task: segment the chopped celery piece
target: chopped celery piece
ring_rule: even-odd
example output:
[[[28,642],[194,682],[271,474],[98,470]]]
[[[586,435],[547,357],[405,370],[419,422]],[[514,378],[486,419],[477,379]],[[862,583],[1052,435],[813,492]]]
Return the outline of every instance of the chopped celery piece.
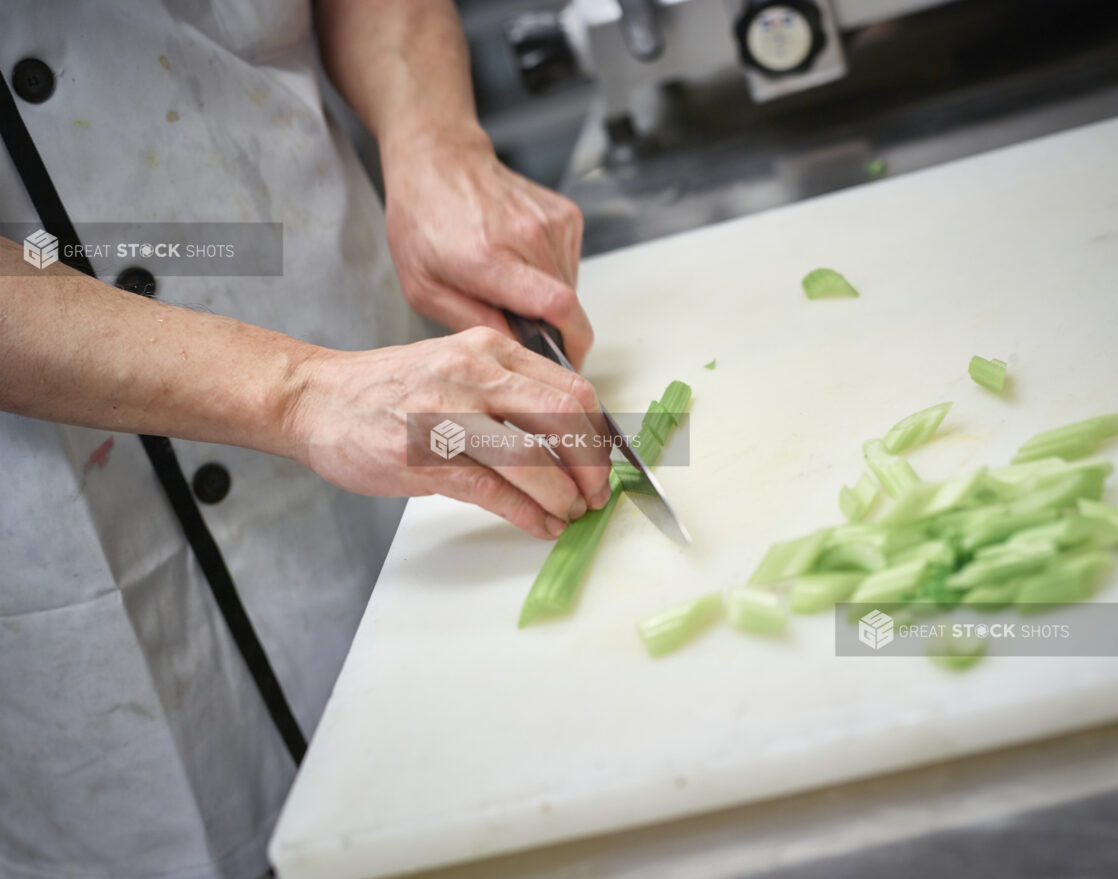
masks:
[[[681,381],[676,380],[671,382],[660,399],[661,405],[671,418],[674,424],[679,426],[691,399],[692,391],[689,385]]]
[[[954,589],[968,589],[974,586],[1000,581],[1009,577],[1034,571],[1046,565],[1055,556],[1057,548],[1051,541],[1038,540],[1030,543],[995,545],[981,549],[972,561],[947,579],[947,585]]]
[[[867,577],[856,590],[851,599],[854,604],[903,602],[916,592],[927,572],[927,562],[918,560],[876,572]]]
[[[870,542],[849,541],[826,548],[820,555],[813,566],[813,570],[824,573],[856,571],[869,572],[881,570],[887,566],[886,556],[880,547]]]
[[[732,625],[744,631],[766,635],[780,635],[784,630],[787,619],[787,613],[781,605],[776,594],[768,591],[747,586],[731,589],[727,596],[727,618]]]
[[[848,599],[866,576],[860,572],[831,572],[801,576],[795,580],[789,597],[789,608],[794,614],[810,614],[820,612]]]
[[[1092,590],[1092,581],[1080,571],[1073,568],[1057,566],[1050,570],[1043,571],[1024,579],[1020,583],[1015,600],[1019,610],[1026,613],[1034,609],[1029,605],[1054,605],[1080,602],[1090,597]]]
[[[1107,459],[1095,458],[1066,462],[1058,458],[1046,458],[991,471],[987,475],[986,484],[998,498],[1009,501],[1032,500],[1038,492],[1045,492],[1054,485],[1060,484],[1070,476],[1087,474],[1101,486],[1114,468]]]
[[[952,671],[963,671],[973,666],[985,656],[988,646],[988,639],[975,637],[947,637],[928,639],[927,655],[935,664]]]
[[[1041,540],[1050,540],[1058,547],[1064,549],[1087,544],[1095,548],[1107,548],[1118,545],[1118,522],[1114,523],[1106,520],[1079,515],[1064,517],[1056,521],[1021,530],[1014,534],[1007,543],[1011,544]]]
[[[611,495],[605,506],[597,510],[592,510],[570,523],[557,540],[535,580],[524,602],[517,627],[522,628],[542,614],[562,613],[570,609],[576,592],[584,577],[614,509],[622,493],[621,481],[616,472],[610,474]]]
[[[877,158],[866,162],[865,167],[866,174],[872,179],[877,179],[884,176],[888,171],[888,165],[885,159]]]
[[[941,540],[930,540],[902,550],[889,558],[889,563],[891,567],[918,560],[928,563],[929,567],[948,570],[953,569],[957,559],[956,551],[948,542]]]
[[[874,439],[863,444],[863,453],[867,464],[889,496],[895,498],[900,496],[906,489],[920,481],[918,477],[908,461],[887,451],[882,440]]]
[[[822,550],[828,538],[828,531],[824,530],[794,540],[774,543],[770,547],[749,580],[750,585],[764,585],[799,576],[809,571]]]
[[[977,355],[971,358],[968,371],[971,377],[976,383],[993,392],[1000,394],[1004,388],[1007,363],[997,359],[988,360]]]
[[[1037,434],[1025,442],[1014,457],[1012,463],[1017,464],[1050,457],[1057,457],[1066,460],[1077,459],[1094,452],[1102,441],[1118,435],[1118,413],[1088,419]]]
[[[673,417],[665,408],[660,401],[652,401],[642,422],[642,429],[647,428],[662,447],[666,442],[670,431],[676,423]]]
[[[649,653],[655,658],[675,650],[695,637],[722,614],[722,599],[720,593],[711,593],[640,621],[637,625],[637,632]]]
[[[1086,499],[1078,499],[1077,504],[1080,515],[1105,520],[1118,526],[1118,507],[1098,501]]]
[[[588,511],[578,519],[570,522],[555,543],[536,578],[523,604],[518,624],[522,628],[540,616],[564,613],[570,609],[614,509],[624,490],[642,486],[646,483],[628,461],[614,465],[609,478],[611,493],[606,505],[600,509]],[[670,424],[678,422],[690,399],[690,388],[685,383],[673,381],[666,390],[659,404]],[[647,466],[652,466],[660,455],[661,445],[649,429],[643,427],[633,442]]]
[[[984,486],[985,470],[978,470],[937,484],[918,482],[911,485],[897,498],[897,502],[881,520],[891,525],[912,523],[960,508],[968,504]]]
[[[993,505],[973,510],[978,515],[958,537],[960,548],[969,553],[984,546],[1002,541],[1020,531],[1048,523],[1059,516],[1059,512],[1048,507],[1034,510],[1015,510],[1005,505]]]
[[[932,437],[944,419],[953,403],[948,402],[933,406],[908,416],[897,423],[884,435],[883,442],[887,452],[896,453],[924,444]]]
[[[840,274],[832,269],[820,268],[809,273],[803,278],[802,286],[807,298],[813,300],[823,298],[857,298],[859,295],[856,289]]]
[[[963,594],[962,605],[980,605],[985,609],[992,610],[1001,609],[1014,603],[1020,584],[1011,581],[974,587]]]
[[[878,485],[869,473],[863,473],[853,487],[841,486],[839,496],[839,505],[841,511],[848,521],[853,522],[861,521],[868,513],[877,499],[879,494]]]
[[[1084,498],[1097,501],[1102,495],[1105,478],[1101,470],[1093,469],[1085,469],[1037,482],[1030,493],[1014,502],[1013,508],[1020,512],[1047,508],[1059,510],[1076,504],[1079,499]]]
[[[715,370],[716,366],[716,359],[712,359],[712,360],[705,364],[703,368],[707,370],[711,371]]]

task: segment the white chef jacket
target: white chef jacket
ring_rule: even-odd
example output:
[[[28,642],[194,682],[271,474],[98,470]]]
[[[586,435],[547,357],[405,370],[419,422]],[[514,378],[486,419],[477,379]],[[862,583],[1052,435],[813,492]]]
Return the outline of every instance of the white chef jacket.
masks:
[[[266,870],[265,845],[295,770],[136,436],[56,425],[0,412],[0,878],[9,879],[164,877],[254,879]],[[387,254],[382,209],[348,143],[325,116],[314,73],[315,51],[308,0],[81,0],[5,0],[0,11],[0,66],[11,88],[11,69],[22,58],[42,59],[56,74],[55,92],[43,103],[15,102],[72,221],[270,221],[284,224],[282,277],[156,277],[159,300],[223,314],[323,345],[350,350],[412,341],[428,329],[403,301]],[[292,462],[247,450],[174,440],[187,480],[206,461],[225,466],[233,482],[223,501],[200,506],[303,733],[314,730],[367,600],[403,504],[341,492]],[[0,221],[36,223],[36,214],[6,150],[0,148]],[[98,277],[111,283],[125,265],[93,258]]]

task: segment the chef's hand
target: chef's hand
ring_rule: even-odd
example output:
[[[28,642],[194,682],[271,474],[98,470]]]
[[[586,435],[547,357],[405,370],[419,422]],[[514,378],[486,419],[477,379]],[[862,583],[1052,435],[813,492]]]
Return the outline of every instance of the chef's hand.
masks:
[[[417,311],[456,330],[482,325],[510,333],[499,308],[545,320],[560,330],[571,362],[579,369],[593,339],[592,329],[575,293],[582,233],[582,217],[577,207],[567,199],[520,176],[502,165],[481,129],[468,128],[458,134],[414,141],[407,148],[384,151],[388,239],[405,298]]]
[[[456,334],[403,346],[356,352],[320,349],[306,365],[305,389],[292,419],[300,439],[302,462],[330,482],[356,493],[384,496],[413,496],[439,494],[480,505],[537,537],[553,538],[588,508],[599,509],[609,499],[608,449],[558,450],[563,466],[540,446],[505,449],[465,449],[476,465],[416,466],[417,454],[434,460],[429,449],[415,448],[409,460],[407,415],[411,413],[477,413],[465,419],[483,423],[487,432],[514,435],[500,420],[511,413],[557,413],[566,429],[599,435],[604,425],[594,390],[588,382],[491,329],[480,327]],[[547,418],[521,426],[533,433],[547,433]]]

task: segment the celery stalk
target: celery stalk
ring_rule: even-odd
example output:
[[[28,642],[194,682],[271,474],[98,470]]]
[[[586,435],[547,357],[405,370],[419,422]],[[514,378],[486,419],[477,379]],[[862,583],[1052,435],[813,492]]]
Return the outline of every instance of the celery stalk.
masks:
[[[894,454],[925,443],[933,436],[952,406],[950,401],[927,408],[908,416],[895,424],[884,436],[883,441],[886,451]]]
[[[564,613],[570,609],[615,507],[625,488],[643,484],[643,480],[628,462],[614,464],[609,481],[612,493],[604,508],[589,511],[577,520],[571,522],[557,540],[535,580],[523,604],[518,624],[522,628],[540,616]],[[684,383],[676,381],[669,385],[662,399],[653,406],[657,418],[666,419],[668,424],[678,423],[690,399],[690,388]],[[659,457],[662,446],[646,423],[634,439],[634,445],[647,465],[652,466]],[[664,420],[657,422],[663,428]]]
[[[642,428],[647,428],[662,446],[666,443],[669,432],[675,426],[676,422],[673,417],[665,408],[660,401],[652,401],[642,422]]]
[[[839,505],[841,511],[849,522],[858,522],[865,518],[877,499],[879,494],[878,485],[869,473],[863,473],[853,487],[841,486],[839,494]]]
[[[1105,520],[1118,526],[1118,507],[1097,501],[1086,499],[1078,499],[1077,504],[1080,515]]]
[[[954,589],[968,589],[974,586],[1000,581],[1010,577],[1035,571],[1045,566],[1056,555],[1057,547],[1052,541],[1038,540],[1030,543],[997,545],[981,549],[972,561],[947,579],[947,585]]]
[[[971,358],[968,370],[971,377],[976,383],[993,392],[1000,394],[1004,388],[1007,364],[1003,361],[996,359],[988,360],[977,355]]]
[[[1024,443],[1013,458],[1012,463],[1018,464],[1051,457],[1073,460],[1094,452],[1102,441],[1118,435],[1118,414],[1111,414],[1081,421],[1037,434]]]
[[[945,637],[929,639],[926,655],[936,664],[951,671],[960,671],[968,669],[981,660],[987,651],[988,642],[985,638],[971,637]]]
[[[928,565],[926,561],[917,560],[877,572],[866,578],[853,594],[851,601],[856,604],[871,603],[887,603],[904,601],[914,594],[927,573]]]
[[[766,585],[801,575],[810,571],[828,539],[828,532],[824,530],[796,539],[772,544],[749,579],[750,585]]]
[[[718,593],[711,593],[642,620],[637,625],[637,633],[651,656],[658,657],[675,650],[695,637],[722,614],[722,596]]]
[[[768,591],[748,586],[742,586],[729,591],[727,598],[727,618],[732,625],[741,630],[764,635],[779,635],[784,631],[787,619],[787,613],[781,606],[777,595]]]
[[[580,586],[615,507],[622,494],[622,483],[616,472],[610,474],[611,496],[603,508],[589,511],[577,520],[570,522],[553,547],[524,601],[518,623],[518,628],[523,628],[539,616],[566,612],[572,606],[575,594]]]
[[[889,496],[895,498],[899,496],[907,489],[920,481],[918,477],[908,461],[887,451],[882,440],[874,439],[863,444],[863,453],[867,464]]]
[[[856,289],[839,273],[829,268],[819,268],[808,273],[802,280],[802,287],[808,299],[813,300],[823,298],[857,298],[859,295]]]
[[[795,580],[789,596],[789,609],[795,614],[810,614],[820,612],[848,599],[864,579],[865,575],[860,572],[832,572],[802,576]]]

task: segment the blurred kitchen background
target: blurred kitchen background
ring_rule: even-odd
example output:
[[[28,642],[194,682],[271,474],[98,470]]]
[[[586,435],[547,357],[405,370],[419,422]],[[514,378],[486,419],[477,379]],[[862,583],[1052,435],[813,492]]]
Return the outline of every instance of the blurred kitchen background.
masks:
[[[890,176],[1118,115],[1118,3],[1108,0],[457,0],[470,50],[479,114],[501,157],[512,168],[575,199],[586,217],[585,256]],[[345,124],[374,176],[377,156],[371,140],[350,117]]]

